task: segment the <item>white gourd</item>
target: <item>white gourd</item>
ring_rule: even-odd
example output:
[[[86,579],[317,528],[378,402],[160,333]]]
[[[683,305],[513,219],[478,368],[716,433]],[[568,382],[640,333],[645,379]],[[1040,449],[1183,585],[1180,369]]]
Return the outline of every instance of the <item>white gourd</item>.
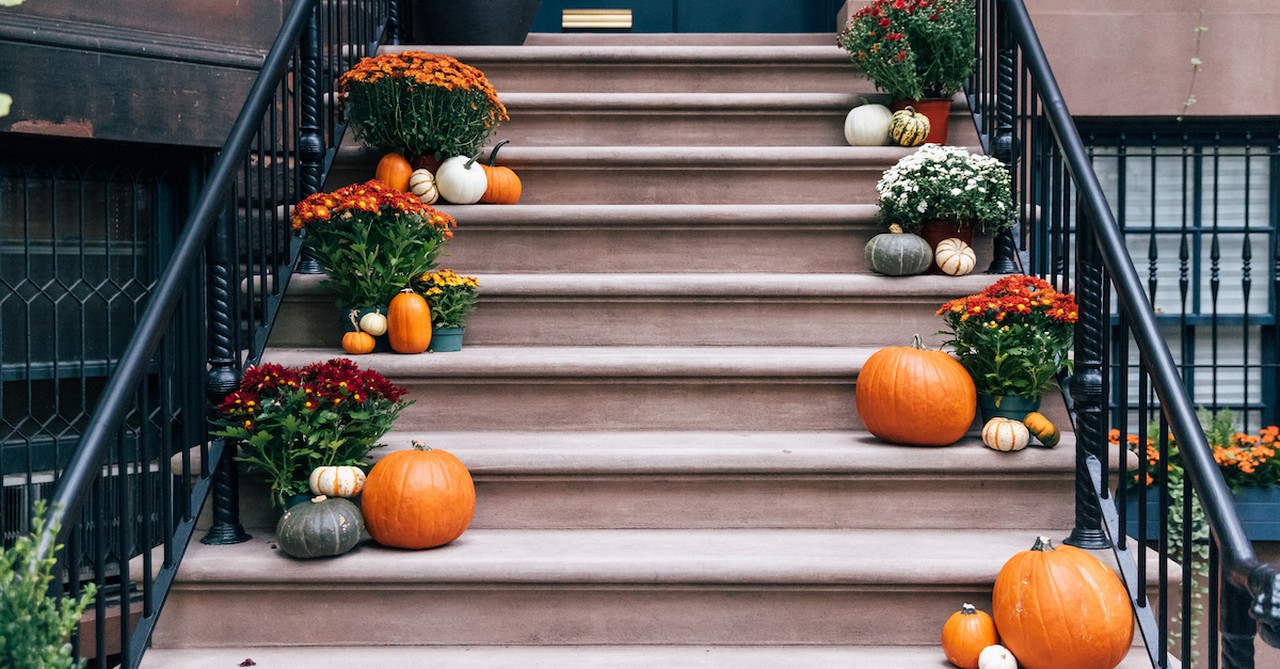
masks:
[[[984,648],[979,655],[978,662],[978,669],[1017,669],[1017,663],[1016,659],[1008,649],[1001,645],[996,644]]]
[[[436,186],[435,179],[431,172],[423,167],[412,171],[409,181],[410,192],[424,204],[430,205],[436,203],[439,198],[439,192]]]
[[[890,121],[892,117],[892,113],[887,106],[876,104],[864,104],[854,108],[848,113],[844,125],[844,133],[847,143],[852,146],[882,146],[888,141]]]
[[[487,189],[488,181],[483,169],[476,159],[465,156],[456,156],[443,161],[436,173],[436,185],[441,197],[453,204],[473,204],[479,201]]]
[[[309,478],[309,486],[312,494],[347,498],[356,496],[362,491],[366,477],[365,473],[359,467],[351,466],[321,466],[313,470]]]
[[[941,241],[935,249],[935,262],[941,271],[952,276],[962,276],[971,272],[976,264],[976,255],[972,247],[959,238],[949,238]]]
[[[994,417],[983,426],[982,433],[983,443],[992,449],[1004,452],[1018,451],[1024,449],[1028,444],[1030,436],[1029,432],[1023,423],[1001,417]]]

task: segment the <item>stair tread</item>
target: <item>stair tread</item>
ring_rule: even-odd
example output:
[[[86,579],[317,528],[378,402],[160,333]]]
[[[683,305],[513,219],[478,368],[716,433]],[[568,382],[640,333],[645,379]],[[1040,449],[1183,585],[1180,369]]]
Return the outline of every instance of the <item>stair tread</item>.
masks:
[[[881,171],[917,149],[891,146],[700,146],[693,148],[686,146],[506,146],[501,153],[504,165],[521,168],[544,165],[559,167],[588,167],[598,169],[609,166],[671,168],[706,167],[786,167],[819,171],[852,166],[863,166]],[[345,163],[375,162],[380,152],[345,142],[338,148],[338,160]]]
[[[717,110],[725,111],[754,110],[765,112],[795,109],[841,110],[846,112],[867,95],[839,92],[765,92],[756,93],[708,92],[681,93],[673,92],[514,92],[503,94],[501,98],[508,111],[526,111],[532,109],[548,109],[586,113],[602,110],[642,110],[661,109],[698,111]]]
[[[405,355],[393,353],[372,353],[360,356],[360,366],[379,370],[384,374],[397,379],[416,375],[486,377],[515,376],[564,377],[771,377],[833,377],[852,381],[865,361],[879,347],[657,346],[468,346],[459,351],[445,354]],[[332,350],[272,348],[267,351],[262,361],[300,367],[332,354]]]
[[[248,657],[261,669],[347,669],[351,667],[409,667],[425,661],[460,669],[651,669],[658,667],[678,667],[686,669],[830,669],[834,667],[876,667],[880,669],[943,669],[952,667],[937,646],[860,646],[856,645],[716,646],[619,645],[615,646],[411,646],[389,647],[260,647],[176,649],[149,649],[141,666],[180,669],[225,669],[236,666]],[[1116,669],[1137,669],[1150,666],[1141,649],[1137,649]]]
[[[462,231],[472,226],[514,225],[550,225],[570,223],[585,224],[593,227],[641,224],[724,225],[772,225],[789,226],[808,223],[848,225],[852,223],[880,225],[877,206],[873,204],[760,204],[744,207],[739,204],[705,204],[683,203],[570,204],[458,205],[442,203],[435,206],[457,218]]]
[[[192,545],[184,558],[178,587],[223,586],[230,584],[311,584],[358,588],[386,583],[409,589],[437,584],[576,584],[722,587],[736,585],[785,588],[819,585],[929,589],[941,586],[990,584],[1009,557],[1028,548],[1042,530],[874,529],[569,529],[471,529],[449,545],[421,552],[384,548],[367,539],[341,558],[299,561],[280,554],[272,534],[263,533],[246,542],[229,546]],[[1066,532],[1053,530],[1046,535],[1059,540]]]
[[[758,45],[710,44],[589,44],[567,45],[562,44],[490,45],[451,45],[447,47],[450,56],[481,68],[498,63],[517,62],[553,62],[559,64],[584,63],[606,63],[633,64],[637,62],[685,65],[692,63],[751,63],[767,65],[800,64],[810,63],[819,65],[836,64],[849,66],[851,80],[856,79],[856,70],[847,52],[835,45],[834,37],[829,45],[807,44],[792,44],[771,48]],[[382,45],[379,53],[392,53],[424,49],[422,45]]]
[[[1054,449],[1032,448],[1005,454],[985,447],[975,435],[948,447],[924,447],[887,444],[862,431],[794,432],[674,432],[652,431],[562,432],[433,432],[428,433],[390,432],[381,441],[385,444],[409,444],[416,439],[457,454],[476,477],[511,475],[721,475],[736,474],[777,476],[800,475],[851,476],[877,477],[891,475],[934,480],[940,477],[965,478],[980,474],[984,479],[1041,477],[1074,473],[1074,433],[1063,433],[1063,443]],[[398,448],[382,447],[372,454],[374,460]]]
[[[549,273],[478,273],[482,296],[556,297],[566,295],[584,296],[751,297],[783,299],[842,296],[891,300],[914,297],[937,297],[939,302],[961,295],[979,292],[991,281],[990,275],[972,274],[961,277],[938,275],[922,275],[910,277],[891,277],[868,273],[831,273],[787,274],[785,280],[775,281],[765,272],[669,273]],[[299,275],[291,280],[290,289],[299,296],[315,294],[330,295],[332,291],[326,287],[323,275]]]

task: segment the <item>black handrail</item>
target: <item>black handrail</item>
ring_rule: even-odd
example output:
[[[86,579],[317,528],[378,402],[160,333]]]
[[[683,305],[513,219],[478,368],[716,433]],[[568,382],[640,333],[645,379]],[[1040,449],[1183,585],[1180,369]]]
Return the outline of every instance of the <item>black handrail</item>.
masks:
[[[1128,380],[1113,378],[1106,368],[1110,302],[1113,295],[1125,337],[1132,337],[1141,361],[1142,383],[1149,383],[1169,431],[1179,446],[1186,478],[1202,502],[1212,537],[1211,564],[1217,565],[1222,585],[1211,590],[1221,601],[1211,602],[1211,610],[1221,611],[1221,640],[1212,635],[1208,643],[1211,653],[1221,642],[1222,666],[1233,669],[1253,667],[1254,620],[1262,624],[1262,637],[1269,645],[1280,645],[1280,586],[1275,567],[1258,562],[1196,414],[1196,408],[1160,329],[1121,232],[1053,74],[1023,0],[979,0],[980,39],[986,39],[972,87],[967,93],[987,150],[1003,159],[1012,171],[1024,199],[1024,210],[1038,213],[1030,225],[1032,271],[1067,285],[1073,276],[1082,306],[1075,347],[1076,371],[1069,385],[1077,431],[1077,523],[1068,541],[1091,548],[1112,547],[1120,560],[1154,667],[1169,666],[1163,616],[1159,622],[1147,607],[1145,554],[1135,557],[1118,522],[1108,482],[1119,481],[1119,489],[1133,472],[1123,465],[1118,477],[1107,471],[1107,400],[1115,383],[1126,393]],[[1191,665],[1191,642],[1184,639],[1182,666]],[[1184,569],[1184,602],[1189,602],[1190,572]],[[1167,611],[1167,584],[1161,583],[1161,611]],[[1161,576],[1168,544],[1161,541]],[[1068,241],[1074,226],[1075,259]],[[1145,387],[1142,393],[1141,414],[1147,411]],[[1138,554],[1145,550],[1139,534]]]
[[[112,451],[184,299],[191,303],[194,284],[207,269],[208,302],[195,310],[209,319],[211,335],[209,368],[235,382],[242,368],[241,351],[247,349],[250,363],[260,355],[301,246],[289,237],[287,208],[301,197],[320,188],[342,132],[332,85],[340,73],[384,39],[396,40],[396,0],[298,0],[292,4],[219,154],[215,159],[176,241],[169,262],[154,284],[133,336],[118,360],[54,493],[50,526],[61,526],[57,535],[47,532],[39,538],[39,550],[48,555],[53,546],[75,541],[80,515],[108,463],[119,470],[169,464],[168,454],[152,454],[153,462],[129,463]],[[143,546],[143,613],[134,633],[130,635],[131,576],[125,564],[119,564],[121,652],[125,666],[137,667],[186,545],[195,530],[196,515],[213,484],[213,474],[226,474],[223,444],[206,440],[201,446],[200,480],[174,484],[174,490],[190,489],[190,499],[172,500],[180,518],[172,527],[173,537],[164,537],[164,564],[153,578],[149,546]],[[210,379],[210,401],[230,388],[219,388],[227,379]],[[191,472],[190,444],[180,446],[184,473]],[[233,508],[229,518],[235,538],[245,539]],[[253,227],[260,238],[242,241],[236,230]],[[99,628],[97,660],[104,667],[104,633]],[[79,587],[74,565],[67,568],[72,592]],[[241,281],[242,267],[248,267],[247,285]],[[247,308],[241,304],[241,294],[249,295]],[[87,568],[101,575],[100,563]],[[185,418],[203,422],[203,414]],[[322,33],[331,39],[321,46]]]

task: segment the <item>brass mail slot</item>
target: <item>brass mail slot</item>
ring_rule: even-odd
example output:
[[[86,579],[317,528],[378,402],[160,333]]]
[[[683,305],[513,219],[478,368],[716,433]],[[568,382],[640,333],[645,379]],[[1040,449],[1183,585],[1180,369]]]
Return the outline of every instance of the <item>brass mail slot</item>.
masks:
[[[632,26],[632,9],[562,9],[562,30],[630,30]]]

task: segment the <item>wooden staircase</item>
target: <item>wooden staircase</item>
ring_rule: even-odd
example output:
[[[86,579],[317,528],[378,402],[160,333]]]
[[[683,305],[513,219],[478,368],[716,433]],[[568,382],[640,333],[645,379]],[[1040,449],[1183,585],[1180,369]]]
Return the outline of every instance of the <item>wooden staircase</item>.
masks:
[[[947,667],[937,644],[942,622],[965,601],[989,608],[991,583],[1003,562],[1043,532],[1060,539],[1072,526],[1073,435],[1057,448],[998,454],[971,437],[949,448],[912,448],[882,444],[863,431],[852,401],[858,370],[870,352],[920,333],[937,343],[939,303],[985,287],[991,276],[885,278],[866,271],[861,245],[877,231],[873,184],[907,149],[846,147],[840,128],[856,97],[873,92],[829,36],[730,36],[534,37],[525,47],[451,47],[445,52],[486,71],[513,118],[498,135],[515,140],[500,155],[525,181],[521,205],[445,207],[460,223],[442,266],[481,277],[482,297],[462,352],[411,356],[372,353],[356,360],[408,388],[416,402],[383,442],[401,449],[414,437],[459,455],[477,479],[477,513],[471,529],[448,547],[418,552],[389,550],[368,542],[342,558],[301,563],[277,554],[262,488],[244,486],[244,520],[254,539],[236,546],[191,546],[144,663],[148,667],[232,667],[249,658],[259,667],[705,668]],[[296,276],[266,359],[293,366],[340,355],[338,316],[316,277]],[[329,188],[371,177],[376,154],[344,145]],[[950,128],[954,144],[977,145],[975,130],[957,103]],[[990,261],[990,241],[979,241],[979,268]],[[1066,426],[1059,401],[1045,410]]]

